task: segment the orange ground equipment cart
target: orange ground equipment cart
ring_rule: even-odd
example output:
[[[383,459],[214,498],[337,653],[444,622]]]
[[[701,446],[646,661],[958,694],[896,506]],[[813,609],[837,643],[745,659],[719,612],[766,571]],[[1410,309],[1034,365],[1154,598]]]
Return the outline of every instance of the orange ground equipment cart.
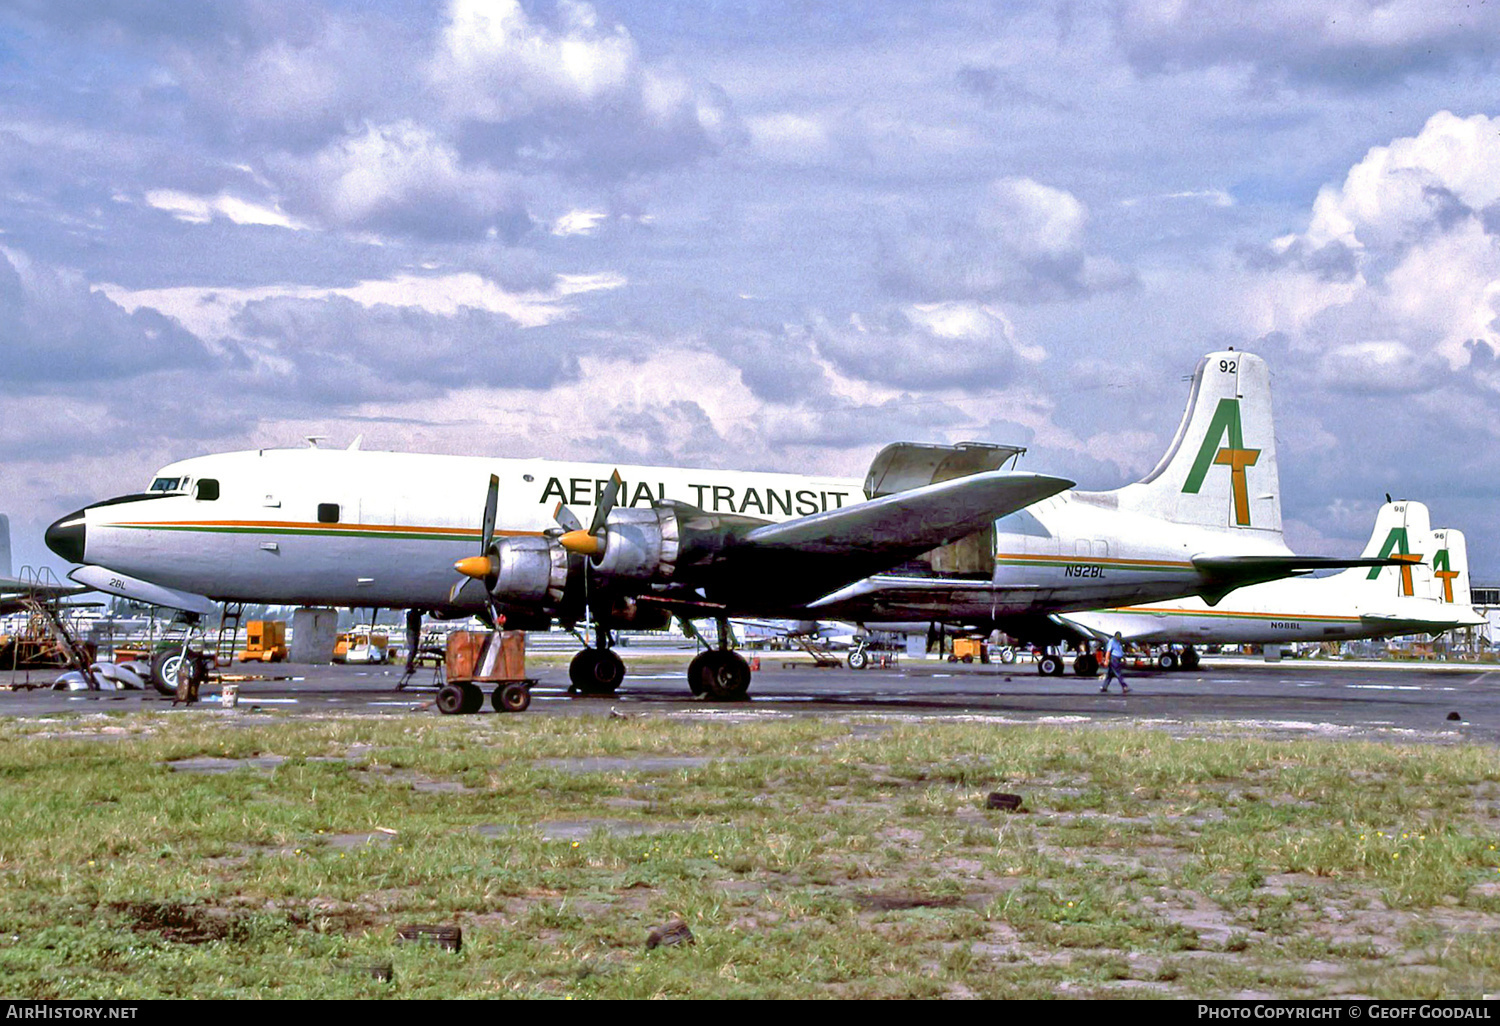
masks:
[[[436,700],[439,710],[446,714],[471,714],[479,711],[485,701],[481,685],[494,684],[491,702],[497,712],[521,712],[530,705],[530,689],[537,681],[527,678],[525,670],[525,633],[520,631],[454,631],[448,636],[445,667],[446,683],[440,690]]]

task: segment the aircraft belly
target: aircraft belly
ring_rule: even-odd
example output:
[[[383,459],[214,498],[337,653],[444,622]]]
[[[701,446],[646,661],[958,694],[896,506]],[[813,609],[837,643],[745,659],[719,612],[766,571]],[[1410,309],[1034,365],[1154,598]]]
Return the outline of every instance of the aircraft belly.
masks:
[[[471,543],[427,539],[336,537],[197,532],[186,543],[182,532],[94,527],[108,560],[100,563],[161,585],[222,600],[270,603],[400,607],[444,605],[456,577],[451,565],[471,553]]]

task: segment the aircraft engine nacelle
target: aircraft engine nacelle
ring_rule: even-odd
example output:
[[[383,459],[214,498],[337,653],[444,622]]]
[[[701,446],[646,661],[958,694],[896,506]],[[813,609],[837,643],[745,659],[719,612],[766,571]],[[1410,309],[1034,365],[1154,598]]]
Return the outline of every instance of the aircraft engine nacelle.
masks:
[[[617,508],[609,513],[603,533],[603,551],[593,558],[593,565],[598,574],[635,580],[663,582],[670,581],[675,572],[680,549],[680,534],[678,516],[671,508],[660,507],[647,509]]]
[[[494,547],[495,573],[490,589],[492,597],[504,605],[554,611],[561,605],[568,580],[568,553],[553,539],[542,537],[516,537],[501,539]]]

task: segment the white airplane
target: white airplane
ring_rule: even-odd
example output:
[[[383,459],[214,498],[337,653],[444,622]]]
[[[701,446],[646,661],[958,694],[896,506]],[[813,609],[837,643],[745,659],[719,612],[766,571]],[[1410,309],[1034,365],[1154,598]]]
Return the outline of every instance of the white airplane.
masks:
[[[875,630],[936,621],[986,631],[998,629],[1031,643],[1051,646],[1076,636],[1054,618],[1059,613],[1200,595],[1212,606],[1236,588],[1320,569],[1392,565],[1388,557],[1350,560],[1297,556],[1283,543],[1279,486],[1267,364],[1256,355],[1229,350],[1205,355],[1193,375],[1187,408],[1172,444],[1155,469],[1140,481],[1108,492],[1065,491],[998,520],[991,531],[935,553],[922,564],[872,576],[809,604],[810,615],[856,622]],[[1049,654],[1037,663],[1040,673],[1062,673],[1062,659]],[[1098,669],[1093,656],[1084,654],[1074,669],[1089,675]]]
[[[1195,645],[1345,641],[1413,634],[1437,634],[1486,622],[1470,605],[1465,537],[1455,529],[1431,530],[1426,505],[1405,501],[1387,503],[1380,508],[1365,555],[1373,558],[1406,557],[1411,561],[1392,567],[1352,568],[1328,577],[1267,582],[1234,591],[1215,607],[1195,598],[1059,615],[1058,620],[1077,629],[1081,637],[1105,640],[1118,631],[1126,642],[1186,646],[1180,654],[1170,648],[1159,657],[1162,669],[1193,668],[1199,663]]]
[[[217,601],[404,608],[462,617],[488,608],[521,629],[594,622],[596,645],[575,657],[569,676],[582,691],[612,692],[625,666],[609,649],[614,628],[665,626],[669,616],[720,620],[748,616],[805,620],[982,622],[1018,634],[1062,636],[1051,613],[1200,593],[1214,600],[1239,586],[1317,568],[1358,563],[1294,556],[1282,541],[1268,374],[1260,358],[1228,350],[1203,358],[1194,376],[1188,409],[1168,454],[1146,480],[1109,493],[1059,492],[1072,484],[1056,477],[999,471],[1017,447],[890,445],[875,458],[865,482],[777,474],[625,466],[614,476],[605,465],[318,449],[264,450],[197,457],[162,468],[146,493],[109,500],[62,517],[46,531],[52,551],[84,566],[69,576],[111,594],[203,613]],[[722,645],[689,666],[689,687],[719,697],[743,697],[749,683],[749,666]],[[916,573],[883,573],[936,547]],[[594,508],[588,529],[568,507]]]
[[[607,694],[622,681],[625,665],[611,649],[613,630],[664,628],[672,615],[720,620],[720,648],[699,655],[688,673],[693,690],[720,698],[742,698],[750,683],[749,664],[727,647],[727,617],[780,615],[861,578],[973,533],[1003,515],[1072,485],[1064,478],[996,469],[1016,449],[978,446],[983,470],[865,501],[856,482],[815,476],[360,451],[356,444],[347,450],[261,450],[194,457],[161,468],[145,492],[100,502],[59,519],[45,533],[49,548],[71,562],[87,564],[69,576],[110,594],[201,613],[222,602],[406,608],[454,618],[484,612],[518,629],[545,629],[553,621],[595,624],[595,645],[575,657],[569,675],[580,690]],[[475,687],[442,707],[475,712],[482,697]],[[569,507],[593,507],[587,529]]]

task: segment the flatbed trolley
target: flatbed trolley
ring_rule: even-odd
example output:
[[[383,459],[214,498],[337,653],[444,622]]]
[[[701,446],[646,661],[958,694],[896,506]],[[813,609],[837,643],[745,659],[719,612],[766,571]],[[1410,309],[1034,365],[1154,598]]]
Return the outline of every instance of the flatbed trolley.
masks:
[[[479,712],[484,703],[483,685],[494,685],[490,702],[497,712],[522,712],[530,705],[530,690],[538,681],[525,675],[525,633],[520,631],[453,631],[448,638],[446,652],[446,684],[439,690],[436,700],[437,707],[443,714],[471,714]]]

